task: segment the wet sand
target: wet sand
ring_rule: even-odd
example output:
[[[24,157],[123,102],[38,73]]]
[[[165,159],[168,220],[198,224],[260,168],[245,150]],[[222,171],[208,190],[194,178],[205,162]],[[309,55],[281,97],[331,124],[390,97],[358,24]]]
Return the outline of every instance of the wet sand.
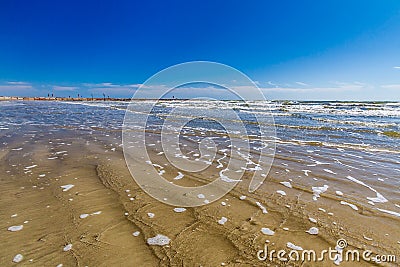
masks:
[[[317,201],[312,201],[313,191],[304,188],[296,178],[298,174],[293,173],[290,189],[284,185],[279,173],[286,168],[280,164],[278,155],[270,174],[259,190],[251,194],[247,190],[246,180],[217,202],[200,207],[174,210],[174,207],[161,203],[144,193],[133,180],[125,164],[119,134],[112,132],[106,135],[75,135],[73,131],[57,131],[53,133],[41,132],[25,133],[17,138],[3,137],[3,145],[0,151],[0,190],[1,198],[0,225],[2,240],[0,244],[0,262],[2,266],[14,266],[13,259],[18,253],[24,257],[18,264],[37,266],[80,266],[334,266],[333,262],[328,260],[316,263],[296,261],[282,262],[276,259],[264,261],[257,260],[257,253],[267,243],[269,249],[287,249],[288,242],[306,249],[320,250],[334,248],[339,237],[346,239],[350,248],[369,249],[375,253],[400,255],[399,217],[378,213],[367,206],[357,203],[357,211],[340,203],[341,197],[331,190],[321,194]],[[211,169],[209,175],[198,176],[184,173],[184,178],[174,182],[187,186],[205,184],[214,178]],[[148,239],[159,234],[169,237],[170,242],[162,246],[148,244]],[[341,262],[339,266],[371,266],[377,263],[362,262]],[[165,178],[173,181],[177,174],[166,166]],[[306,233],[312,227],[317,227],[319,231],[317,235]],[[9,227],[16,226],[23,225],[19,231],[9,231]],[[338,182],[344,188],[348,188],[346,181]],[[140,150],[136,160],[140,160]],[[158,163],[163,164],[161,156]],[[157,154],[153,156],[157,163]]]

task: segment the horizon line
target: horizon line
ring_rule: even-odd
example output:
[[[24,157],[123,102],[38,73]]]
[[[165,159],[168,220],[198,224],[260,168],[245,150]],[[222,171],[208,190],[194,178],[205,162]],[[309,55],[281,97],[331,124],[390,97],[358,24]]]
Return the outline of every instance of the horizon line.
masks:
[[[164,101],[185,100],[194,100],[191,98],[154,98],[136,98],[114,97],[59,97],[44,97],[22,96],[0,96],[0,101],[124,101],[122,102],[129,101],[162,100]],[[356,103],[360,102],[379,103],[400,103],[400,100],[313,100],[275,99],[254,99],[250,100],[230,99],[200,99],[196,98],[197,101],[205,100],[226,101],[265,101],[278,102],[276,101],[285,102],[345,102]]]

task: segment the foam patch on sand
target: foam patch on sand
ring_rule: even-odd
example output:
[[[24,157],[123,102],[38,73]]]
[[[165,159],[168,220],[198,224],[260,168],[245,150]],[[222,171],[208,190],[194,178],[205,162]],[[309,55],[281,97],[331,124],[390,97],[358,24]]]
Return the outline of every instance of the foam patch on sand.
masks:
[[[25,167],[25,169],[30,169],[38,166],[36,165],[33,165]]]
[[[259,202],[257,200],[256,204],[262,211],[263,214],[267,214],[268,212],[266,208]]]
[[[22,254],[18,254],[14,256],[13,261],[14,263],[18,263],[22,261],[23,259],[23,255]]]
[[[63,249],[64,252],[66,252],[72,249],[72,244],[67,244],[69,245],[66,245]]]
[[[139,231],[135,231],[135,232],[131,234],[136,237],[140,235],[140,232]]]
[[[217,160],[217,161],[219,165],[215,168],[220,169],[218,168],[223,168],[223,164],[222,164],[221,160],[225,159],[227,156],[226,152],[225,154],[224,152],[224,156]]]
[[[343,248],[342,248],[338,246],[336,246],[335,249],[337,252],[337,253],[334,259],[334,264],[336,265],[340,265],[340,264],[343,260]]]
[[[272,230],[268,228],[261,228],[261,231],[263,234],[271,236],[275,234],[276,233]]]
[[[376,193],[376,197],[367,197],[367,199],[373,202],[378,203],[384,203],[389,201],[384,197],[376,190],[370,186],[359,180],[351,176],[347,176],[347,180],[348,179],[367,188]]]
[[[75,186],[72,184],[66,184],[68,185],[59,186],[64,189],[61,191],[65,192],[69,190]]]
[[[319,233],[319,229],[316,227],[312,227],[307,231],[305,231],[311,235],[317,235]]]
[[[341,201],[340,204],[349,206],[354,210],[358,211],[358,207],[356,205],[349,203],[345,201]]]
[[[166,236],[161,234],[157,234],[155,237],[149,238],[147,240],[147,244],[150,245],[156,245],[161,246],[168,245],[170,242],[170,238],[169,238]]]
[[[175,180],[179,180],[183,178],[184,176],[185,175],[180,172],[178,172],[178,175],[173,179]]]
[[[286,192],[282,190],[277,190],[276,192],[281,195],[284,196],[286,196]]]
[[[376,209],[382,212],[390,214],[395,216],[400,217],[400,213],[388,210],[378,208]]]
[[[234,182],[238,182],[242,180],[235,180],[230,178],[223,173],[229,170],[227,167],[226,169],[224,169],[219,172],[220,178],[222,181],[230,183]]]
[[[315,218],[309,217],[309,221],[315,223],[317,223],[317,220]]]
[[[284,181],[279,183],[289,188],[293,188],[292,187],[291,183],[287,181]]]
[[[222,217],[219,221],[218,219],[218,223],[221,225],[223,225],[229,220],[225,217]]]
[[[12,226],[8,228],[8,231],[14,232],[19,231],[23,229],[23,225],[20,225],[16,226]]]
[[[174,208],[174,210],[173,208],[174,212],[181,213],[187,210],[185,209],[187,208]]]
[[[79,216],[81,219],[87,218],[87,217],[95,215],[98,215],[102,213],[102,211],[98,211],[94,212],[90,214],[84,213]]]
[[[335,191],[336,195],[341,196],[345,195],[342,193],[344,192],[339,191]]]
[[[288,242],[287,242],[286,246],[291,249],[293,250],[297,250],[302,251],[303,249],[302,247],[292,244],[294,243]]]
[[[322,193],[326,192],[329,187],[328,185],[325,185],[321,187],[312,187],[313,195],[313,200],[315,201],[319,198]]]

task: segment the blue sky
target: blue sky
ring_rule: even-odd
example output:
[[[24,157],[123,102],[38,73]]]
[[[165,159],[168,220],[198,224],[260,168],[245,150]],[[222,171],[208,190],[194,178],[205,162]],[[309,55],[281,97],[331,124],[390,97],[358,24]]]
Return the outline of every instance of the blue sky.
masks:
[[[38,96],[53,93],[57,96],[75,96],[79,93],[84,96],[101,96],[103,92],[113,97],[131,97],[136,87],[152,75],[169,66],[188,61],[199,60],[214,61],[229,65],[243,72],[256,82],[268,99],[331,100],[400,100],[400,1],[201,1],[34,1],[4,0],[0,3],[0,95],[23,95]]]

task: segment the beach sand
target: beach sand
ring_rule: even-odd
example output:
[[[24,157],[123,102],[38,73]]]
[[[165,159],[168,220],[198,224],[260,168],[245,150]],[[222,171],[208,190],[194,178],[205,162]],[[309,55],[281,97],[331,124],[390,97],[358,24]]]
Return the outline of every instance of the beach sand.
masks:
[[[259,190],[250,194],[245,181],[221,199],[208,205],[194,208],[178,209],[155,200],[139,188],[132,178],[125,164],[119,135],[111,133],[108,137],[92,135],[78,137],[68,132],[57,133],[42,133],[31,136],[26,134],[8,141],[0,152],[0,228],[1,232],[0,255],[1,266],[14,266],[20,257],[13,258],[20,253],[23,257],[19,264],[37,266],[117,266],[334,266],[333,261],[311,262],[292,261],[283,262],[276,259],[261,261],[257,258],[257,252],[267,244],[270,250],[288,249],[288,242],[295,246],[318,251],[336,246],[336,241],[341,238],[346,239],[350,248],[369,249],[375,253],[400,255],[399,218],[374,211],[357,203],[358,211],[340,204],[341,197],[330,190],[322,194],[318,201],[312,201],[313,192],[297,185],[294,173],[290,188],[282,184],[278,173],[285,166],[279,165],[279,156],[268,177]],[[213,175],[210,170],[210,175],[198,177],[185,173],[183,178],[175,182],[188,186],[208,183]],[[170,239],[163,245],[149,245],[147,240],[160,234]],[[343,262],[339,266],[369,266],[378,264],[364,261],[356,262]],[[165,178],[172,180],[178,175],[166,167]],[[313,227],[318,228],[318,234],[314,235],[307,232]]]

